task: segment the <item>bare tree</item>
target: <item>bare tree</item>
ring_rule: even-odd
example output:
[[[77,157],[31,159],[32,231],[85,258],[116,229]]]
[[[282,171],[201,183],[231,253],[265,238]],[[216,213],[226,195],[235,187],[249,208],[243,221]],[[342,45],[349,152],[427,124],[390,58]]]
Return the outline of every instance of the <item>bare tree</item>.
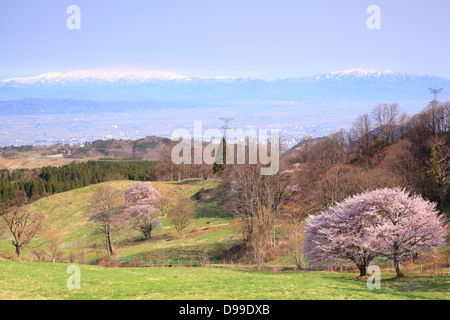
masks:
[[[441,212],[443,212],[444,206],[448,191],[450,179],[450,149],[446,145],[446,139],[437,137],[432,137],[429,141],[429,145],[431,149],[431,155],[427,161],[428,169],[429,174],[432,176],[437,188],[439,198],[440,208]]]
[[[443,106],[444,110],[443,112],[444,116],[444,126],[446,129],[446,131],[450,131],[450,102],[446,102]]]
[[[249,249],[246,254],[248,259],[250,263],[254,263],[260,268],[263,263],[266,262],[267,255],[270,248],[263,234],[262,233],[254,234],[247,244]]]
[[[391,104],[380,104],[376,106],[372,112],[372,116],[378,129],[380,134],[387,144],[392,144],[398,140],[398,130],[400,122],[403,116],[402,115],[398,104],[393,103]]]
[[[14,205],[0,211],[0,216],[4,224],[9,231],[13,238],[11,242],[15,249],[15,257],[20,260],[23,249],[27,247],[36,235],[40,233],[45,223],[45,214],[34,212],[27,208],[20,206],[23,204],[22,200],[17,200],[23,198],[24,195],[16,194],[16,199]]]
[[[286,244],[288,251],[288,255],[292,261],[296,266],[301,271],[304,267],[305,258],[303,250],[303,243],[305,239],[304,232],[304,224],[303,220],[305,217],[297,207],[299,203],[292,202],[284,206],[284,221],[286,222],[286,226],[284,228],[284,232],[286,240]]]
[[[378,168],[386,175],[390,176],[393,179],[397,180],[396,186],[401,186],[407,188],[411,188],[420,194],[422,191],[422,183],[424,174],[423,163],[412,153],[413,149],[412,143],[404,139],[389,147],[385,152],[384,157]]]
[[[190,224],[196,215],[195,207],[193,202],[189,198],[182,196],[184,195],[179,195],[177,199],[175,204],[169,210],[167,214],[169,220],[174,226],[179,235],[183,238],[184,231]]]
[[[260,171],[258,165],[241,165],[233,167],[233,171],[229,179],[228,184],[230,188],[228,200],[226,202],[226,207],[240,220],[245,243],[249,243],[252,237],[257,233],[259,233],[257,242],[263,240],[271,246],[275,246],[275,237],[274,233],[276,220],[279,218],[282,206],[286,199],[285,189],[287,185],[287,181],[283,180],[280,175],[266,176],[260,175]]]
[[[90,218],[90,219],[94,224],[96,231],[104,235],[106,243],[106,249],[109,256],[114,255],[114,251],[112,238],[112,234],[117,226],[118,224],[118,215],[122,213],[124,209],[124,200],[121,193],[112,186],[110,185],[100,185],[92,196],[89,202],[89,210],[94,213]]]
[[[434,99],[428,106],[422,114],[424,114],[423,123],[432,136],[441,136],[446,133],[449,128],[450,114],[449,113],[450,107],[450,103],[440,104]]]
[[[337,164],[325,173],[320,180],[316,183],[313,194],[316,198],[320,210],[326,209],[324,207],[332,206],[350,196],[363,191],[368,188],[368,181],[365,172],[361,169],[359,167],[346,164]]]
[[[161,216],[162,217],[164,217],[166,214],[166,208],[170,202],[170,198],[169,197],[165,195],[161,195],[158,202],[157,203],[157,209],[158,209]]]
[[[359,157],[365,160],[370,155],[370,151],[374,136],[372,132],[374,128],[370,117],[366,112],[366,114],[359,116],[353,124],[353,126],[350,132],[352,141],[356,146],[358,151],[360,152]]]
[[[50,258],[52,259],[52,262],[56,262],[58,258],[59,249],[60,249],[62,244],[64,243],[65,239],[57,230],[52,230],[46,234],[46,239]]]
[[[47,254],[47,252],[46,250],[41,248],[38,248],[34,250],[33,249],[32,254],[37,258],[38,262],[40,262],[44,259]]]
[[[347,160],[348,152],[348,146],[347,144],[348,140],[345,131],[340,131],[331,134],[327,137],[316,141],[312,144],[308,151],[307,161],[315,163],[315,169],[318,174],[328,171],[330,168],[339,163],[343,163]]]
[[[436,101],[432,101],[427,107],[427,108],[409,119],[407,127],[407,137],[413,144],[415,151],[415,156],[422,158],[429,155],[430,151],[428,140],[432,137],[445,137],[446,133],[450,130],[450,102],[440,104]]]

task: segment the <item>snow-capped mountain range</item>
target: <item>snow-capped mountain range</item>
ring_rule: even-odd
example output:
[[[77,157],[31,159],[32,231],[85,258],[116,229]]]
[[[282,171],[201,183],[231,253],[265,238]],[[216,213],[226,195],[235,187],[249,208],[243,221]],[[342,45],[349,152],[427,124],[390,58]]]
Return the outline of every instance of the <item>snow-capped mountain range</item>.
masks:
[[[45,73],[37,76],[21,78],[14,78],[0,81],[0,86],[31,85],[42,84],[69,84],[77,82],[85,82],[89,81],[93,82],[98,81],[113,83],[123,81],[130,83],[133,82],[144,82],[155,79],[162,80],[179,80],[187,77],[171,72],[144,70],[77,70],[65,73],[55,72]]]
[[[72,137],[90,141],[98,139],[131,137],[138,138],[147,135],[170,136],[174,128],[184,128],[195,121],[202,120],[205,128],[219,128],[221,124],[218,117],[231,117],[235,119],[233,125],[239,127],[266,128],[275,126],[284,130],[282,134],[294,144],[298,137],[309,135],[319,137],[339,129],[348,129],[358,115],[370,112],[377,103],[397,102],[405,113],[413,114],[424,108],[432,98],[429,88],[445,88],[439,97],[441,101],[450,100],[450,79],[436,76],[416,75],[368,69],[351,69],[308,77],[266,80],[250,78],[216,77],[191,77],[169,72],[141,70],[81,70],[64,73],[48,73],[31,77],[0,80],[0,145],[65,142]]]
[[[152,81],[185,80],[211,80],[226,81],[242,79],[249,80],[258,80],[253,78],[241,78],[220,76],[216,77],[190,77],[172,72],[135,69],[127,69],[123,70],[117,69],[99,69],[97,70],[76,70],[65,73],[57,72],[51,72],[29,77],[17,78],[13,78],[0,81],[0,86],[36,85],[55,84],[73,84],[85,82],[129,83],[143,83]],[[412,78],[433,78],[433,76],[424,76],[401,73],[397,73],[387,70],[353,68],[335,72],[307,77],[295,78],[289,78],[298,80],[305,79],[310,81],[325,80],[344,80],[352,78],[366,79],[375,78],[387,78],[396,79],[409,77]],[[266,80],[269,81],[279,81],[283,79]]]
[[[369,69],[351,69],[313,76],[297,78],[264,80],[251,78],[213,77],[190,77],[171,72],[129,69],[125,70],[78,70],[65,73],[53,72],[31,77],[7,79],[0,81],[0,100],[27,99],[27,98],[109,100],[135,100],[209,102],[252,101],[348,101],[375,100],[379,101],[424,100],[431,98],[428,88],[450,88],[450,79],[441,77],[426,75],[416,75]]]
[[[36,76],[19,78],[13,78],[0,81],[0,86],[38,85],[58,85],[56,84],[65,85],[100,82],[98,83],[120,83],[124,84],[143,83],[154,81],[187,80],[203,80],[207,79],[226,80],[231,80],[237,78],[220,76],[216,77],[189,77],[172,72],[136,69],[98,69],[94,70],[76,70],[65,73],[57,72],[52,72],[41,74]]]
[[[392,71],[387,70],[365,69],[352,68],[340,71],[336,71],[322,75],[318,75],[308,78],[311,80],[328,80],[332,79],[339,80],[344,80],[352,78],[367,79],[375,79],[379,78],[390,79],[398,79],[408,77],[414,78],[415,77],[431,77],[429,76],[421,76],[403,73],[396,73]]]

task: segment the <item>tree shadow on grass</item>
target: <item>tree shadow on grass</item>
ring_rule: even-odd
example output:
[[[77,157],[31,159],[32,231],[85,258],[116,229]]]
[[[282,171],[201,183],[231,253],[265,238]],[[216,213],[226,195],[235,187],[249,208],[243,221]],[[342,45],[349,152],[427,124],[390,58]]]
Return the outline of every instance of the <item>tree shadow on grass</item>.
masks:
[[[204,192],[207,194],[206,197],[195,201],[196,205],[197,213],[196,218],[204,218],[227,217],[232,217],[233,215],[225,210],[224,211],[223,205],[225,197],[225,190],[222,188],[215,188],[211,189],[208,189]]]
[[[182,185],[191,185],[201,181],[203,181],[203,179],[187,179],[177,182],[177,184]]]
[[[426,280],[431,280],[431,283],[427,283],[424,285],[420,285],[422,281],[417,281],[417,278],[409,278],[408,276],[400,277],[401,278],[394,276],[390,278],[381,280],[381,289],[370,289],[366,287],[366,281],[358,278],[350,278],[334,279],[338,282],[344,285],[343,287],[335,287],[325,286],[323,287],[361,293],[363,292],[378,295],[389,295],[403,299],[441,300],[444,299],[445,294],[450,290],[447,287],[446,281],[442,282],[438,281],[441,279],[423,279]],[[356,281],[361,283],[365,288],[359,289],[345,287],[345,285],[349,281]],[[443,298],[425,296],[422,294],[427,292],[431,292],[439,294],[443,293]],[[408,287],[402,287],[401,284],[406,284]],[[383,299],[387,299],[384,296]],[[383,283],[385,284],[383,288]]]
[[[386,295],[397,297],[401,300],[410,299],[435,300],[439,300],[439,298],[431,298],[426,296],[418,295],[413,293],[409,293],[401,291],[395,291],[392,289],[387,290],[382,288],[380,289],[358,289],[345,287],[341,287],[323,286],[325,288],[329,288],[330,290],[334,290],[339,289],[347,292],[362,293],[368,294],[368,293],[381,296]],[[381,300],[386,300],[386,297],[382,297]],[[369,296],[368,299],[372,299]]]
[[[162,241],[162,240],[166,241],[170,241],[174,239],[173,236],[172,236],[168,234],[164,233],[162,234],[152,235],[151,239],[146,239],[141,236],[134,237],[130,239],[126,239],[117,241],[115,241],[115,245],[118,246],[137,246],[145,243],[150,244],[154,242]]]

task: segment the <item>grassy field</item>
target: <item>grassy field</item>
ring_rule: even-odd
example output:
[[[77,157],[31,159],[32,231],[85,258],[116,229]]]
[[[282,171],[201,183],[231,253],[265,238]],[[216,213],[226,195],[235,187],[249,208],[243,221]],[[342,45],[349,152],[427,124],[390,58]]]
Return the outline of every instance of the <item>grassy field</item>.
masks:
[[[66,285],[68,263],[31,262],[0,259],[0,299],[216,299],[450,299],[450,275],[430,276],[408,275],[401,279],[394,279],[394,274],[383,274],[382,290],[368,290],[365,281],[356,280],[357,274],[325,272],[282,271],[264,271],[235,269],[174,267],[110,268],[94,266],[105,253],[103,237],[93,237],[89,217],[93,213],[88,210],[87,204],[92,194],[101,185],[94,185],[43,198],[29,205],[30,209],[45,213],[48,218],[48,230],[58,230],[66,238],[61,261],[67,261],[72,253],[82,250],[85,264],[75,261],[81,270],[81,290],[69,290]],[[155,188],[173,200],[179,192],[191,197],[200,190],[208,190],[204,199],[195,201],[197,217],[188,228],[184,237],[180,238],[170,224],[163,218],[163,228],[153,232],[151,240],[143,241],[137,231],[123,230],[113,235],[116,252],[115,261],[157,261],[180,260],[188,265],[189,259],[198,260],[206,251],[210,259],[225,247],[229,247],[241,241],[241,237],[234,225],[232,216],[223,212],[220,199],[224,191],[219,180],[209,179],[205,180],[188,180],[180,182],[154,182]],[[13,250],[7,231],[0,235],[0,254]],[[114,181],[105,183],[115,186],[123,194],[134,181]],[[23,260],[35,259],[32,248],[24,250]],[[37,246],[44,241],[45,232],[34,240],[31,246]]]
[[[37,150],[35,151],[26,151],[14,153],[12,155],[4,156],[0,156],[0,169],[7,169],[11,171],[18,169],[29,169],[40,168],[50,166],[58,167],[69,164],[73,162],[83,162],[91,160],[95,160],[100,157],[73,158],[69,158],[61,155],[53,155],[49,156],[42,153],[42,151]]]
[[[152,239],[142,241],[141,236],[137,231],[129,230],[122,230],[112,235],[116,252],[116,260],[125,261],[132,260],[136,257],[145,261],[151,260],[185,259],[198,259],[204,251],[213,252],[217,246],[236,242],[236,231],[232,225],[232,217],[223,213],[220,203],[221,183],[217,180],[210,179],[206,180],[188,180],[180,182],[153,182],[155,188],[173,200],[178,193],[183,193],[187,196],[191,196],[202,189],[213,191],[204,199],[195,201],[197,217],[187,229],[184,237],[180,238],[173,227],[164,218],[162,222],[163,228],[152,233]],[[93,235],[93,228],[88,218],[93,214],[89,210],[87,204],[93,193],[101,184],[97,184],[44,198],[29,205],[30,209],[37,212],[42,212],[47,215],[48,225],[47,230],[57,230],[66,238],[62,254],[67,257],[73,252],[83,250],[86,263],[93,263],[98,259],[106,254],[103,237]],[[0,253],[13,250],[8,233],[4,232],[0,237]],[[124,193],[134,181],[111,181],[103,184],[114,185],[120,193]],[[30,247],[36,247],[45,241],[45,232],[31,243]],[[33,249],[24,249],[23,259],[27,260],[34,259],[32,253]]]
[[[95,266],[79,265],[81,272],[81,289],[67,289],[67,280],[70,274],[66,273],[69,264],[55,263],[40,263],[0,260],[0,299],[170,299],[191,299],[195,300],[236,299],[270,299],[368,299],[372,300],[383,299],[450,299],[450,276],[410,276],[400,279],[392,279],[394,275],[384,275],[380,290],[368,290],[365,281],[355,280],[357,274],[342,274],[327,272],[308,272],[292,271],[280,272],[258,271],[247,271],[235,269],[201,268],[106,268]]]

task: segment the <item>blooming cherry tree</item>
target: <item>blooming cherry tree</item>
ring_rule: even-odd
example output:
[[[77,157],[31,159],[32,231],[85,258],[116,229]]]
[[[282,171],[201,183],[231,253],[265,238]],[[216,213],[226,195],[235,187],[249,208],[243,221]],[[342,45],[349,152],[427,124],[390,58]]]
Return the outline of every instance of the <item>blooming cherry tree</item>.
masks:
[[[398,277],[402,275],[400,267],[401,261],[407,257],[415,256],[433,248],[445,245],[445,238],[448,232],[444,216],[440,216],[435,208],[436,204],[430,202],[417,195],[413,195],[406,191],[399,188],[390,189],[386,188],[356,195],[347,199],[317,216],[310,216],[307,220],[305,251],[310,261],[316,264],[326,262],[351,262],[356,264],[360,271],[360,276],[364,276],[368,265],[375,257],[385,257],[393,260]]]
[[[375,206],[376,210],[383,219],[383,223],[378,226],[376,231],[379,242],[379,254],[393,260],[397,276],[402,276],[401,269],[401,263],[404,259],[417,256],[421,253],[428,251],[434,248],[444,246],[446,237],[448,230],[445,224],[445,215],[440,215],[436,208],[436,204],[426,200],[419,196],[398,188],[392,189],[387,188],[374,191],[370,193],[371,200]]]
[[[146,240],[151,238],[151,231],[161,226],[160,219],[160,212],[159,203],[161,198],[161,194],[153,186],[151,182],[136,182],[125,192],[125,200],[126,204],[125,215],[125,219],[126,223],[131,225],[133,229],[140,231]]]
[[[306,229],[305,252],[310,262],[317,265],[324,262],[339,263],[346,263],[348,262],[356,264],[360,272],[360,276],[366,276],[366,271],[368,266],[377,255],[378,245],[378,240],[374,231],[377,224],[381,222],[380,218],[370,205],[365,200],[365,195],[360,195],[348,199],[327,210],[321,214],[316,216],[310,216],[306,221]]]

